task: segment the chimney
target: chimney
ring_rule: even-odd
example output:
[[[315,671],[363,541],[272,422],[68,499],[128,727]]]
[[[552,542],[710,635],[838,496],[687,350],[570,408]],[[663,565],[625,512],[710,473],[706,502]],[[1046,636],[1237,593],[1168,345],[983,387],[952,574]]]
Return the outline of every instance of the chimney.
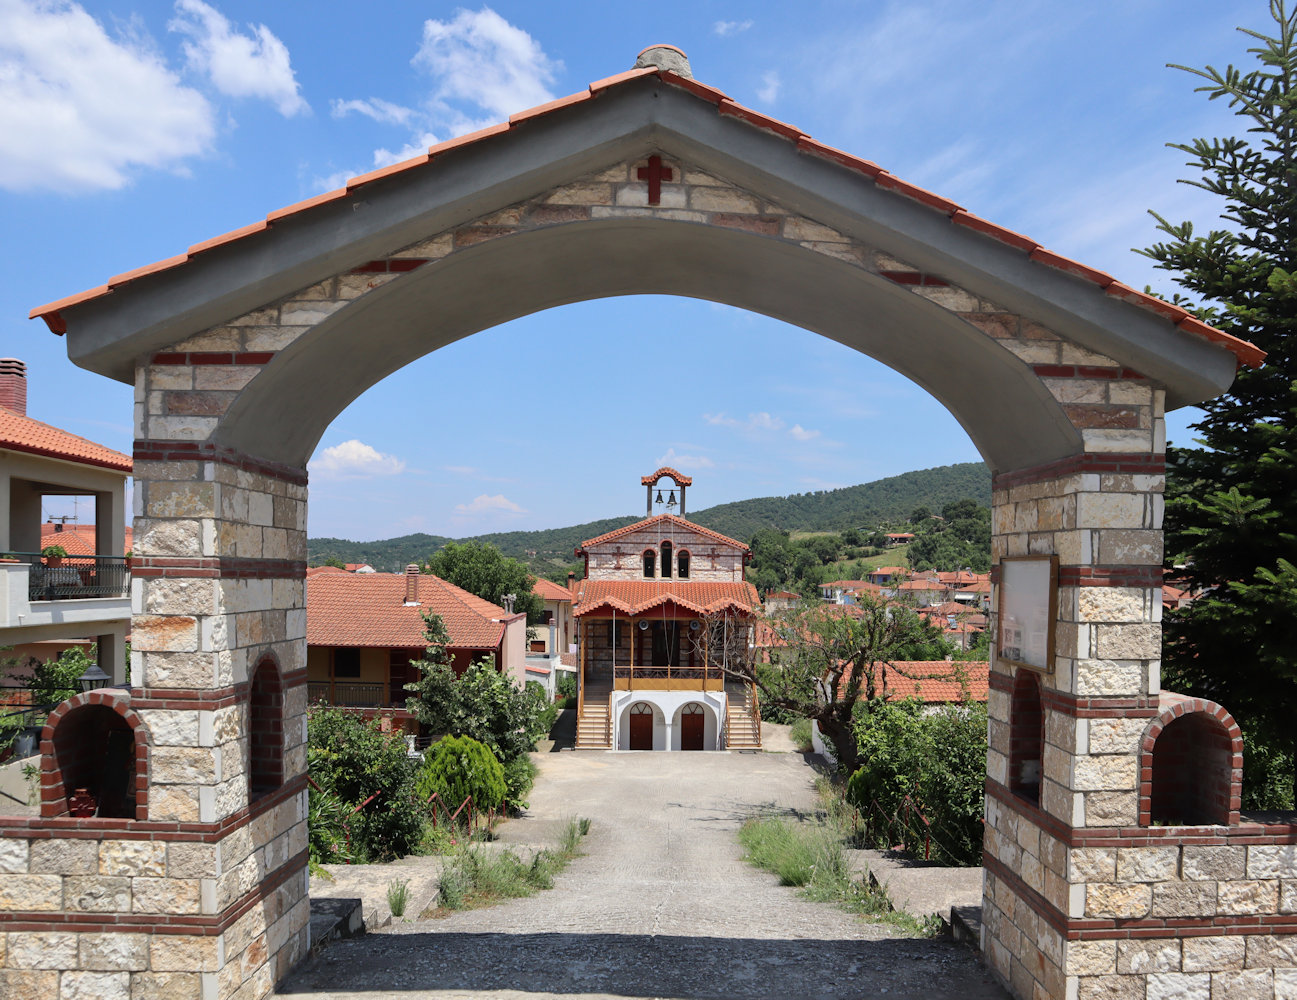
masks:
[[[419,602],[418,591],[419,569],[416,564],[408,564],[405,571],[406,583],[405,604],[416,604]]]
[[[570,592],[575,593],[576,589],[576,582],[575,573],[569,570],[568,577],[568,581],[567,585]]]
[[[0,358],[0,405],[25,416],[27,412],[27,389],[26,366],[21,360],[13,358]]]

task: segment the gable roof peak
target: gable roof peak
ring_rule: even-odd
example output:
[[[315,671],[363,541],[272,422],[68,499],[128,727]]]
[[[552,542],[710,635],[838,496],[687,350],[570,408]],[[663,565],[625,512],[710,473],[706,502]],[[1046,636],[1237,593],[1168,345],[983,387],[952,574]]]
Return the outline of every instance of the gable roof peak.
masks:
[[[693,80],[690,62],[685,52],[676,46],[664,43],[655,43],[644,48],[637,56],[634,69],[656,68],[661,71],[672,72],[685,79]]]

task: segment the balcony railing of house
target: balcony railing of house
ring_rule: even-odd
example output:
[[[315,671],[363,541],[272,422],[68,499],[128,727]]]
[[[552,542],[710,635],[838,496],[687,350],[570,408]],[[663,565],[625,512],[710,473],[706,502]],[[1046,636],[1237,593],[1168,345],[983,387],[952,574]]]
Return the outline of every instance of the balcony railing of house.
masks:
[[[82,556],[65,556],[58,559],[47,558],[38,553],[14,553],[7,556],[29,564],[28,601],[75,600],[93,598],[120,598],[128,596],[130,579],[129,562],[126,557],[98,555]]]
[[[646,689],[671,688],[678,684],[681,688],[706,690],[712,688],[719,690],[724,686],[724,671],[718,666],[693,666],[637,665],[633,667],[626,665],[614,666],[615,687],[619,689],[633,689],[637,681],[641,682]]]
[[[308,696],[311,703],[324,702],[334,706],[350,708],[403,708],[406,700],[404,694],[395,699],[388,683],[384,682],[373,683],[332,681],[308,682]]]

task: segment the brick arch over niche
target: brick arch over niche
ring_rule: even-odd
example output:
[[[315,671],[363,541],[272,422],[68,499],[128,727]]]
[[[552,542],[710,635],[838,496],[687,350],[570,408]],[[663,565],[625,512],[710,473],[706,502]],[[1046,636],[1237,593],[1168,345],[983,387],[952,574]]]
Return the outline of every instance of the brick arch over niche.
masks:
[[[1140,823],[1173,826],[1200,825],[1236,825],[1239,821],[1244,746],[1240,729],[1229,712],[1215,702],[1162,692],[1160,713],[1147,729],[1142,741],[1139,813]]]
[[[59,705],[49,716],[41,735],[41,817],[68,816],[70,796],[83,787],[95,797],[98,817],[148,820],[149,732],[140,716],[131,708],[129,696],[125,691],[99,690],[77,695]]]

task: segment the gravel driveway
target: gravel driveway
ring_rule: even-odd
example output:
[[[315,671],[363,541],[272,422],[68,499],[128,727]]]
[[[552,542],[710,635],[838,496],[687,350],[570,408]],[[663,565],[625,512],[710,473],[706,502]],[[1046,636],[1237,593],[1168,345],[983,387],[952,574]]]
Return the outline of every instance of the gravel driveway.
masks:
[[[438,920],[396,924],[387,931],[333,944],[295,971],[280,991],[324,998],[628,998],[775,998],[922,997],[928,1000],[1007,1000],[973,951],[942,940],[909,939],[825,904],[810,903],[743,861],[734,833],[745,816],[768,810],[806,812],[815,809],[814,773],[799,754],[787,753],[726,754],[578,752],[535,755],[542,770],[527,815],[502,827],[502,839],[530,847],[553,842],[569,815],[592,818],[581,856],[546,893]]]

